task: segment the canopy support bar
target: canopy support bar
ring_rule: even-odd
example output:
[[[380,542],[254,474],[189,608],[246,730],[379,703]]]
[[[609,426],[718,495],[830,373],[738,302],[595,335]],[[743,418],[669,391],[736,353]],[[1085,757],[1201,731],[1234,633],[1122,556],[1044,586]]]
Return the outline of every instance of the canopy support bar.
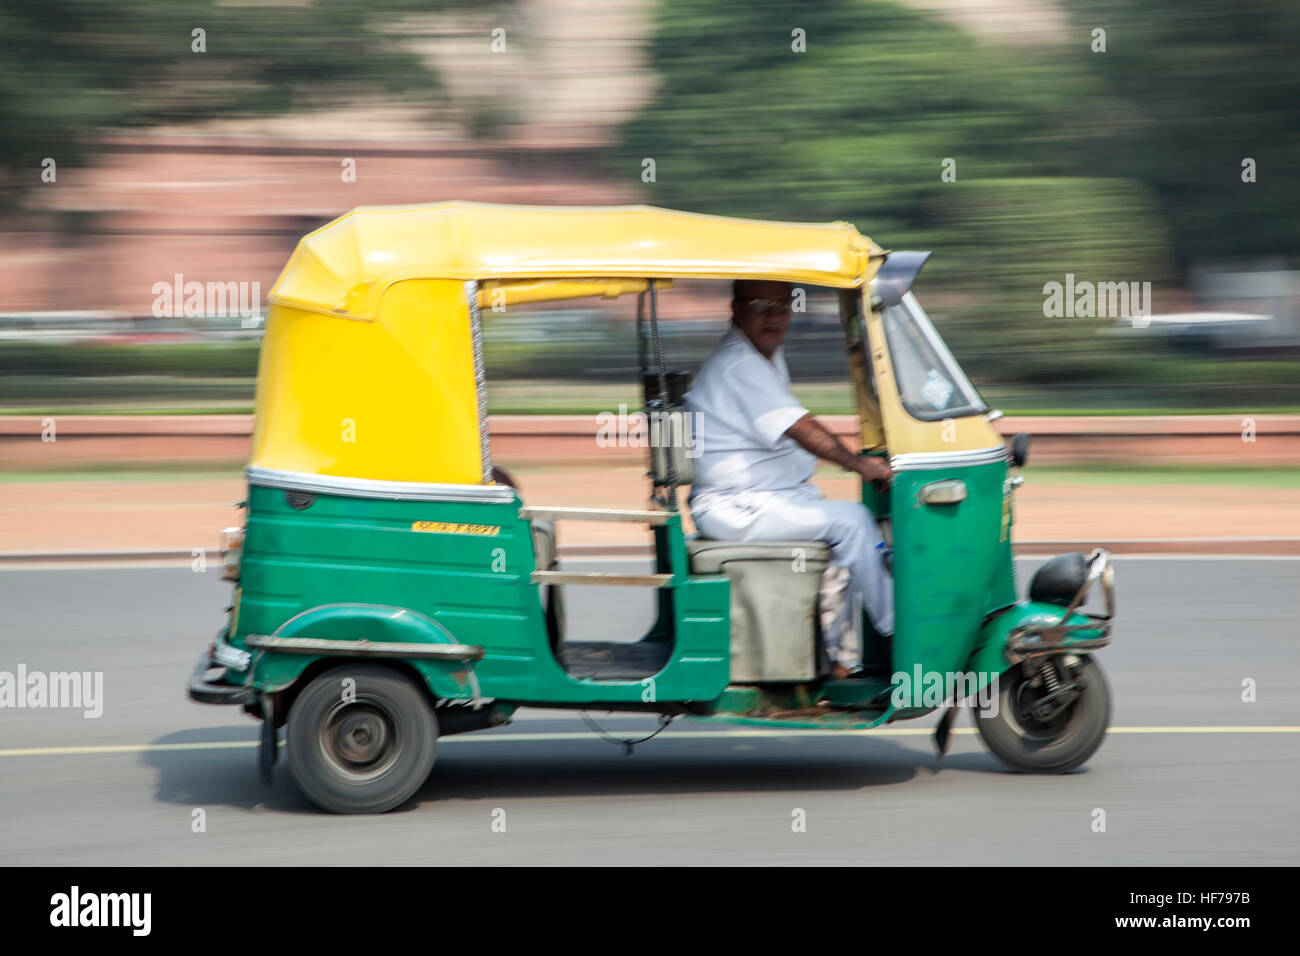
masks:
[[[481,314],[478,299],[478,280],[468,280],[465,284],[465,291],[469,312],[473,350],[473,358],[476,386],[482,474],[483,484],[491,484],[493,480],[493,469],[491,461],[487,400],[485,363],[483,354]]]

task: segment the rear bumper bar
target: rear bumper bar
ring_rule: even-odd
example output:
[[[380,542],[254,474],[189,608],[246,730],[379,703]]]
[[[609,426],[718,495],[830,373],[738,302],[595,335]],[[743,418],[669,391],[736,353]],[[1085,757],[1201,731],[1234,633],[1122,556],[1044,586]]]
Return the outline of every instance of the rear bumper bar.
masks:
[[[200,656],[192,673],[187,682],[187,693],[191,700],[200,703],[222,705],[239,705],[253,700],[254,692],[252,688],[219,682],[228,670],[223,666],[214,664],[210,656],[210,651],[206,650]]]

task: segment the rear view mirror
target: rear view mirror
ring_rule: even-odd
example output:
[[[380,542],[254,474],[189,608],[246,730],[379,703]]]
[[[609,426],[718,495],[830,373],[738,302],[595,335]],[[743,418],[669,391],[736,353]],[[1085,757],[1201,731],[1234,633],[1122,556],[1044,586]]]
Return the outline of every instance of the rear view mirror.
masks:
[[[872,285],[875,297],[878,301],[878,308],[885,309],[898,305],[911,287],[918,273],[931,254],[930,252],[900,251],[889,253],[873,279]]]
[[[1011,449],[1011,457],[1014,464],[1018,467],[1023,467],[1028,458],[1031,441],[1031,436],[1027,433],[1018,433],[1012,438]]]

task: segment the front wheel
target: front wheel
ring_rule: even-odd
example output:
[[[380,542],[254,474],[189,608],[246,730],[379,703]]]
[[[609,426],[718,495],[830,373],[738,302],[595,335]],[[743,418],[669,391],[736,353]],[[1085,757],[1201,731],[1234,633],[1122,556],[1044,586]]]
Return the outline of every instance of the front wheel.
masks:
[[[1085,763],[1101,745],[1110,721],[1111,703],[1108,684],[1100,667],[1091,657],[1065,655],[1054,658],[1055,675],[1045,675],[1040,669],[1026,677],[1023,666],[1017,665],[999,677],[997,712],[977,711],[976,725],[983,740],[990,750],[1013,769],[1024,772],[1065,773]],[[1043,699],[1053,692],[1053,678],[1057,689],[1074,684],[1080,692],[1071,703],[1053,712],[1043,711],[1051,704]]]
[[[333,668],[314,679],[295,700],[287,717],[287,761],[293,778],[304,794],[318,806],[335,813],[381,813],[395,808],[411,797],[426,781],[434,763],[439,724],[423,690],[410,679],[394,670],[372,664],[353,664]]]

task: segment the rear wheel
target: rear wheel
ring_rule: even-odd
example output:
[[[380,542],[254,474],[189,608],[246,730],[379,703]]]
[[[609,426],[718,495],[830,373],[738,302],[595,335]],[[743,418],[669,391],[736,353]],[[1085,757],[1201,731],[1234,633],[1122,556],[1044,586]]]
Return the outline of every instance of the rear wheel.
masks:
[[[339,813],[379,813],[393,809],[408,800],[425,783],[434,763],[438,724],[424,691],[412,680],[393,670],[370,663],[334,667],[311,682],[295,700],[287,718],[287,761],[294,780],[305,795],[323,809]]]
[[[1109,687],[1100,666],[1089,656],[1065,656],[1055,658],[1056,680],[1061,688],[1075,683],[1079,691],[1078,696],[1066,706],[1054,710],[1045,698],[1052,692],[1051,682],[1039,672],[1026,676],[1022,666],[1014,667],[999,678],[998,707],[996,713],[977,712],[976,724],[982,738],[990,750],[1013,769],[1025,772],[1064,773],[1079,767],[1093,755],[1103,742],[1110,720],[1111,706]]]

